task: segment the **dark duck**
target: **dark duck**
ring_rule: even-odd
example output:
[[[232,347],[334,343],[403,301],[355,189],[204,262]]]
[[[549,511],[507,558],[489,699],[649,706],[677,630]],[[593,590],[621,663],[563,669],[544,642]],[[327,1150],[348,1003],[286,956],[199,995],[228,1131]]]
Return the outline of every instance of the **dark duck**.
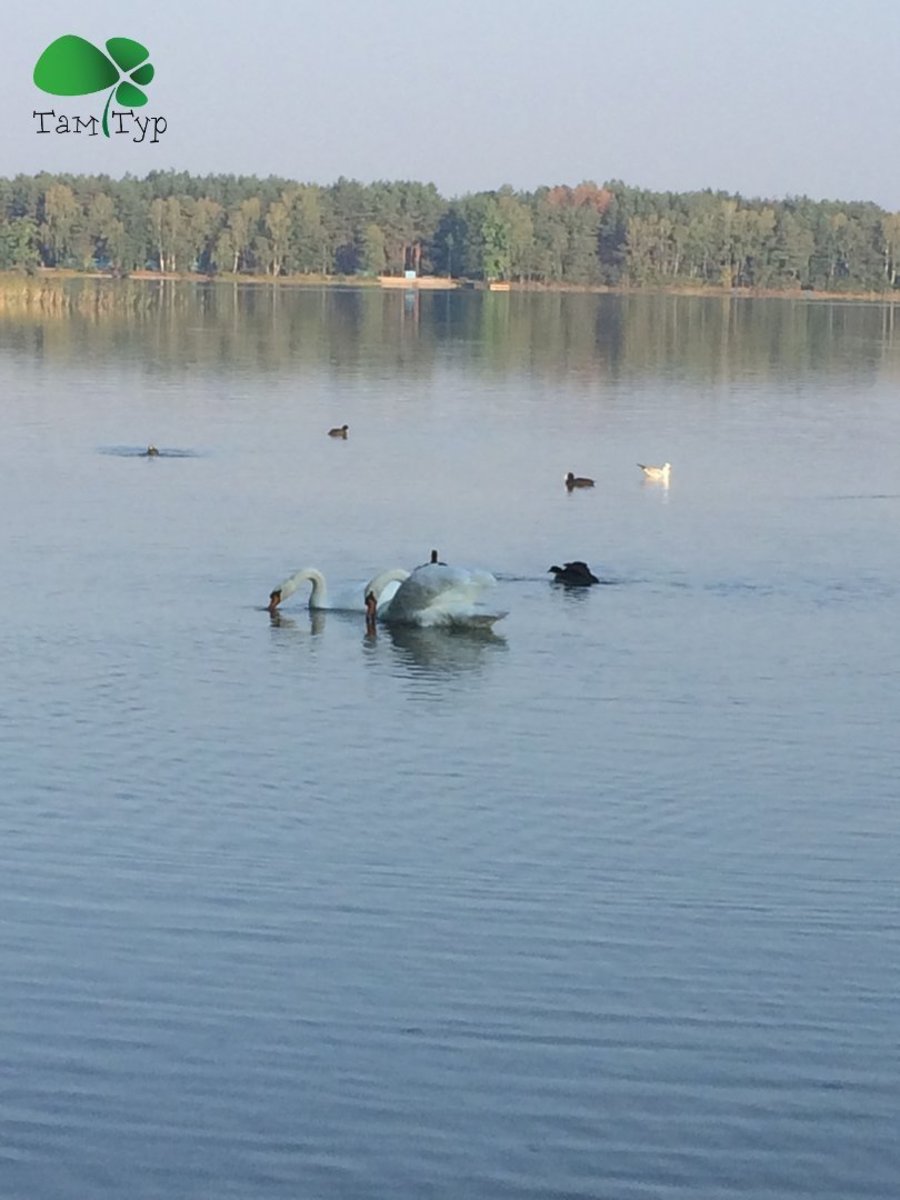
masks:
[[[562,583],[568,586],[589,586],[600,582],[584,561],[566,562],[563,567],[553,565],[548,569],[554,576],[554,582]]]

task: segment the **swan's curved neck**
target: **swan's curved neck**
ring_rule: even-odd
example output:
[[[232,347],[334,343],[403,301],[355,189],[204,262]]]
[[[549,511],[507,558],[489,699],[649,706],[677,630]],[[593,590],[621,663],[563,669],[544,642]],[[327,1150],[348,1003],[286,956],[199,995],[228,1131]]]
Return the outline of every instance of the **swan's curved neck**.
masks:
[[[402,582],[408,578],[411,573],[401,568],[394,568],[383,571],[369,581],[364,590],[365,597],[372,595],[377,603],[385,587],[392,582]]]
[[[327,603],[327,587],[325,578],[321,572],[314,568],[305,568],[292,575],[282,586],[282,592],[285,597],[296,591],[302,583],[307,581],[311,582],[312,586],[309,602],[309,607],[314,608],[324,607]]]

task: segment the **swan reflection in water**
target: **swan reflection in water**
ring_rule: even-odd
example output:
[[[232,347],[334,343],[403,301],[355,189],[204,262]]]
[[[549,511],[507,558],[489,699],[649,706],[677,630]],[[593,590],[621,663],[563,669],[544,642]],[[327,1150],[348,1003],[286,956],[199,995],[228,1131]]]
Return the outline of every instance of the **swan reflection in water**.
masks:
[[[307,624],[306,620],[288,616],[277,610],[270,612],[270,627],[301,632]],[[326,625],[326,612],[321,610],[308,609],[308,624],[309,632],[314,635],[319,635],[324,632]]]
[[[429,673],[454,674],[480,669],[485,663],[487,654],[507,649],[506,639],[485,628],[418,627],[413,625],[383,625],[367,619],[365,641],[368,652],[374,654],[387,644],[398,662],[406,667]]]
[[[484,664],[486,653],[507,648],[506,639],[483,627],[459,628],[437,627],[423,628],[412,625],[389,625],[366,620],[364,646],[368,655],[376,655],[383,662],[385,649],[407,672],[410,668],[423,672],[442,674],[453,674],[476,670]],[[270,629],[279,631],[279,636],[289,635],[287,645],[296,639],[306,640],[309,634],[315,637],[324,633],[329,619],[327,610],[302,609],[298,615],[290,616],[277,610],[270,613]]]

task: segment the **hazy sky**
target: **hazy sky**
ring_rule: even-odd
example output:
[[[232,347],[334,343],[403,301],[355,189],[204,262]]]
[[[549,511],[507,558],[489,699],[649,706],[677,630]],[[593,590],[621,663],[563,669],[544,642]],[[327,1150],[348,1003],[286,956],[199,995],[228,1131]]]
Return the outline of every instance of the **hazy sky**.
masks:
[[[41,170],[143,175],[152,168],[273,175],[326,183],[338,177],[432,180],[445,196],[511,183],[515,188],[613,178],[653,189],[680,191],[706,187],[774,197],[803,193],[815,198],[870,199],[892,210],[900,209],[896,74],[900,53],[900,7],[883,0],[615,0],[259,0],[255,3],[172,0],[9,3],[0,25],[0,176]],[[32,84],[32,67],[43,48],[62,33],[78,33],[102,47],[108,37],[129,36],[147,44],[157,73],[143,114],[164,115],[169,129],[156,146],[115,138],[36,134],[35,108],[99,116],[106,96],[48,97]]]

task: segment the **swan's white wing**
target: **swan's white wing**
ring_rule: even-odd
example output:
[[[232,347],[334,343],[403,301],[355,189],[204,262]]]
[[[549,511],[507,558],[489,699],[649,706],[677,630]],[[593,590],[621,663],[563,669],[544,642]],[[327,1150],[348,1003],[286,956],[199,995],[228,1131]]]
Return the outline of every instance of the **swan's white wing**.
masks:
[[[401,585],[391,606],[392,616],[401,612],[408,616],[423,612],[441,599],[446,599],[453,595],[464,595],[473,587],[473,580],[470,572],[443,564],[426,564],[415,569]],[[475,587],[476,592],[481,587]]]
[[[442,564],[427,564],[418,568],[401,584],[393,601],[383,612],[384,620],[416,624],[425,627],[440,625],[489,625],[506,614],[487,610],[482,602],[482,596],[486,589],[496,584],[494,577],[487,571],[471,571]]]
[[[460,569],[442,564],[426,564],[415,569],[403,583],[398,591],[403,607],[411,611],[424,609],[449,590],[465,586],[469,579],[469,573]]]
[[[470,572],[471,580],[481,591],[496,586],[497,581],[493,574],[484,570],[477,569]]]
[[[444,627],[462,629],[489,629],[498,621],[504,618],[508,612],[504,610],[493,611],[478,604],[471,605],[459,604],[448,606],[436,606],[424,612],[417,623],[423,628]]]

